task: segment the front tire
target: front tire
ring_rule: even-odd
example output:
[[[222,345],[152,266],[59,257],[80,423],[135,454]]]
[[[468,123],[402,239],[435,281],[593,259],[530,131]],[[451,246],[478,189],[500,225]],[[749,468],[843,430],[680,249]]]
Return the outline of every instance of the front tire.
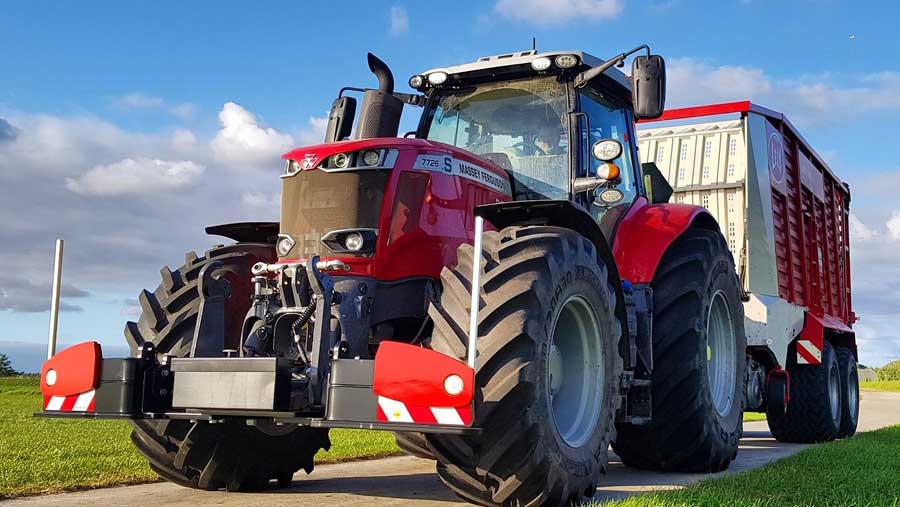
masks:
[[[262,426],[248,426],[241,421],[230,421],[220,424],[179,420],[134,420],[131,439],[138,451],[148,459],[151,468],[162,478],[183,486],[208,490],[225,489],[231,491],[264,489],[273,478],[283,487],[289,486],[293,474],[301,468],[310,473],[313,468],[313,458],[319,449],[329,449],[328,430],[299,427],[286,432],[281,429]],[[158,357],[169,355],[184,357],[190,355],[201,298],[198,289],[198,276],[201,269],[213,261],[223,262],[223,267],[215,272],[230,282],[231,296],[226,303],[226,346],[236,347],[241,323],[250,305],[249,291],[250,267],[258,261],[270,262],[275,259],[272,247],[264,244],[237,244],[214,248],[200,258],[192,252],[186,255],[185,265],[174,271],[165,266],[161,271],[162,283],[154,293],[144,291],[138,296],[143,311],[138,322],[127,322],[125,336],[134,356],[145,341],[155,344]]]
[[[647,427],[620,423],[613,448],[625,464],[636,468],[686,472],[717,472],[727,468],[736,455],[742,432],[746,347],[740,291],[732,258],[719,232],[691,228],[671,245],[661,260],[651,284],[654,299],[653,322],[652,421]]]
[[[623,364],[618,352],[621,327],[616,315],[615,283],[590,240],[571,230],[553,227],[529,226],[484,233],[483,258],[477,260],[483,267],[477,350],[475,425],[484,430],[477,438],[429,434],[425,437],[436,458],[439,477],[455,493],[470,502],[488,506],[561,505],[593,494],[598,477],[606,471],[608,442],[614,430],[614,416],[620,404],[619,383]],[[428,310],[435,324],[430,348],[460,359],[466,355],[473,254],[473,247],[464,244],[458,251],[459,265],[442,273],[443,292],[440,301]]]

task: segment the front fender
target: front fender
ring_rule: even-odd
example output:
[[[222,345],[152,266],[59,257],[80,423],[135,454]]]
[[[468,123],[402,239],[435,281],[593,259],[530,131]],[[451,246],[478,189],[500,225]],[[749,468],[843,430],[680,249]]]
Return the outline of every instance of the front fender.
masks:
[[[691,205],[666,203],[660,204],[650,204],[642,197],[637,200],[618,226],[613,244],[613,253],[621,278],[634,283],[650,283],[662,257],[670,245],[689,228],[696,227],[719,231],[718,225],[714,218],[705,208]]]

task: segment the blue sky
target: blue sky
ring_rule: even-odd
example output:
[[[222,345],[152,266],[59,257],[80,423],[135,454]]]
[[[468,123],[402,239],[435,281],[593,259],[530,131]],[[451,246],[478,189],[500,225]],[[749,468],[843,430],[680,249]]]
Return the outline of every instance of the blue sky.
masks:
[[[109,345],[120,343],[124,321],[135,318],[133,301],[141,288],[155,288],[160,264],[179,265],[182,251],[207,248],[215,241],[201,234],[203,224],[276,217],[280,151],[319,140],[325,113],[340,86],[374,84],[364,62],[367,50],[387,61],[401,85],[415,71],[470,61],[481,56],[529,48],[535,36],[539,50],[583,49],[602,58],[646,42],[668,59],[670,75],[670,106],[748,98],[786,113],[854,191],[854,279],[864,360],[876,364],[900,357],[900,334],[893,325],[900,302],[900,247],[900,165],[896,143],[883,141],[900,135],[900,7],[892,2],[852,2],[832,0],[762,1],[501,0],[444,4],[444,11],[427,2],[267,2],[263,7],[242,2],[5,2],[0,28],[0,257],[8,273],[0,277],[0,343],[45,341],[53,238],[62,235],[68,240],[65,270],[67,310],[61,317],[61,340],[72,342],[94,337]]]

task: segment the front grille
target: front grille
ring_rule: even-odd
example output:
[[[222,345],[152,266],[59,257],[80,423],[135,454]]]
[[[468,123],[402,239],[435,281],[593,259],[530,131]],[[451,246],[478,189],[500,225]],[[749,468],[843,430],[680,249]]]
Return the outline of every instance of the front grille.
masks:
[[[287,258],[307,258],[313,254],[330,255],[328,248],[320,241],[323,236],[332,230],[359,228],[377,228],[385,187],[391,171],[370,170],[329,172],[317,170],[299,172],[291,177],[283,178],[280,233],[292,236],[296,242]]]

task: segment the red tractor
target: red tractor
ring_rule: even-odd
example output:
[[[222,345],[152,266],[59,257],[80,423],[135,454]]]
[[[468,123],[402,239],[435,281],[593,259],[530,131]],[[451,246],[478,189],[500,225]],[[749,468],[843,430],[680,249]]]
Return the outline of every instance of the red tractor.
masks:
[[[134,358],[103,359],[98,345],[89,341],[57,354],[42,367],[45,416],[127,417],[134,425],[133,442],[160,477],[191,488],[249,490],[288,484],[299,468],[311,473],[315,452],[329,448],[329,427],[393,430],[402,449],[436,461],[438,476],[460,497],[480,505],[560,505],[591,495],[606,468],[609,444],[627,464],[643,468],[701,472],[723,471],[736,455],[741,434],[748,360],[740,285],[732,256],[714,218],[703,207],[668,203],[671,189],[654,165],[639,163],[634,120],[661,116],[665,97],[664,60],[643,46],[604,62],[583,52],[517,52],[425,72],[408,80],[415,93],[397,93],[389,67],[370,54],[369,65],[379,81],[378,89],[343,89],[331,109],[325,144],[297,149],[283,156],[281,222],[226,224],[206,231],[236,241],[198,255],[190,252],[180,269],[161,268],[162,285],[139,295],[143,315],[124,330]],[[398,137],[399,118],[405,104],[423,108],[417,131]],[[647,52],[634,58],[630,78],[616,68],[634,53]],[[359,120],[351,140],[357,101],[345,92],[362,92]]]

